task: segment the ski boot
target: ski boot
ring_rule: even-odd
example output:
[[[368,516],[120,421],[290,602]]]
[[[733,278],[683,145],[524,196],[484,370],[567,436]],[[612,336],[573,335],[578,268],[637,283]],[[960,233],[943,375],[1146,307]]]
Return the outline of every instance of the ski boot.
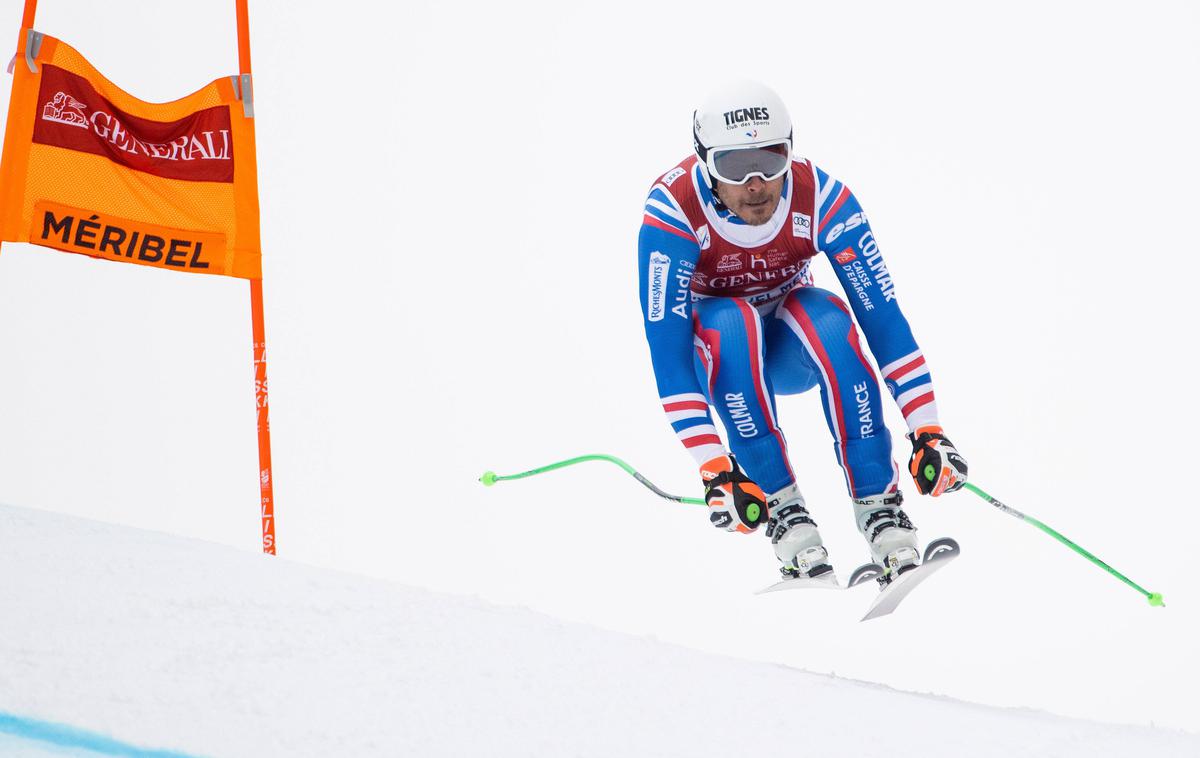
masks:
[[[804,499],[796,485],[792,484],[782,490],[767,496],[768,522],[766,535],[770,538],[777,557],[781,564],[780,570],[784,580],[808,578],[837,585],[837,579],[828,560],[828,553],[822,544],[822,540],[815,523],[808,512]]]
[[[860,530],[868,541],[874,562],[884,569],[878,579],[881,585],[889,584],[891,579],[917,567],[919,563],[920,554],[917,547],[916,529],[900,506],[903,500],[902,493],[898,491],[853,500],[856,521]]]

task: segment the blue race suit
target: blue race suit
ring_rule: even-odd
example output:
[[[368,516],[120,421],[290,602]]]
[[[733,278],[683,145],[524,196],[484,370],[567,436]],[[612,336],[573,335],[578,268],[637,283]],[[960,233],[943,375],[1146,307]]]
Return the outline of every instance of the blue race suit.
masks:
[[[694,155],[657,179],[648,196],[639,238],[640,301],[659,395],[674,431],[699,465],[726,451],[709,412],[715,407],[726,431],[728,447],[750,477],[771,494],[796,481],[775,409],[775,394],[794,394],[819,386],[827,423],[850,496],[860,498],[896,490],[899,472],[892,459],[890,435],[884,424],[878,380],[859,343],[859,326],[910,429],[939,424],[929,371],[896,299],[895,288],[863,210],[849,189],[804,159],[795,158],[774,217],[765,225],[749,226],[715,200]],[[835,294],[813,286],[808,262],[820,252],[828,256],[850,306]]]

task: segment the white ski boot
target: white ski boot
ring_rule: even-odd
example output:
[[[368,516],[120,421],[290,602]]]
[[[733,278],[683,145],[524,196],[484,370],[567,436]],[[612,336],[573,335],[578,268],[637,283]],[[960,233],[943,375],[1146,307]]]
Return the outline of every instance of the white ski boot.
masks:
[[[874,562],[888,571],[888,576],[896,576],[918,566],[920,554],[917,547],[916,530],[909,518],[900,508],[903,498],[902,494],[898,491],[854,500],[855,517],[860,530],[868,541]]]
[[[837,579],[828,560],[828,553],[822,544],[822,540],[815,523],[807,510],[805,501],[796,485],[793,484],[767,497],[769,519],[766,534],[771,540],[777,557],[782,564],[780,570],[785,580],[802,578],[815,579],[837,585]]]

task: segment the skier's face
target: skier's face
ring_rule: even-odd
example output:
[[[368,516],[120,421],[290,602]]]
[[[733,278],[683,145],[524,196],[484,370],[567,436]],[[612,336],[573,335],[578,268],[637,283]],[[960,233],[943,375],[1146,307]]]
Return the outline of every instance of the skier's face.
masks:
[[[781,196],[784,176],[767,182],[759,177],[753,177],[741,186],[717,182],[716,191],[723,203],[741,219],[751,225],[761,225],[767,223],[772,217],[778,205]]]

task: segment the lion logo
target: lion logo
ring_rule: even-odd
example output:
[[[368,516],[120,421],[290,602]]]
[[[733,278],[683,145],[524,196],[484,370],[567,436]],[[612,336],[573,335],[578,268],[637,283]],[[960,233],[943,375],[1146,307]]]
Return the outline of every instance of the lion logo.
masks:
[[[82,128],[88,128],[89,122],[84,112],[87,106],[65,93],[60,91],[43,108],[42,118],[48,120]]]

